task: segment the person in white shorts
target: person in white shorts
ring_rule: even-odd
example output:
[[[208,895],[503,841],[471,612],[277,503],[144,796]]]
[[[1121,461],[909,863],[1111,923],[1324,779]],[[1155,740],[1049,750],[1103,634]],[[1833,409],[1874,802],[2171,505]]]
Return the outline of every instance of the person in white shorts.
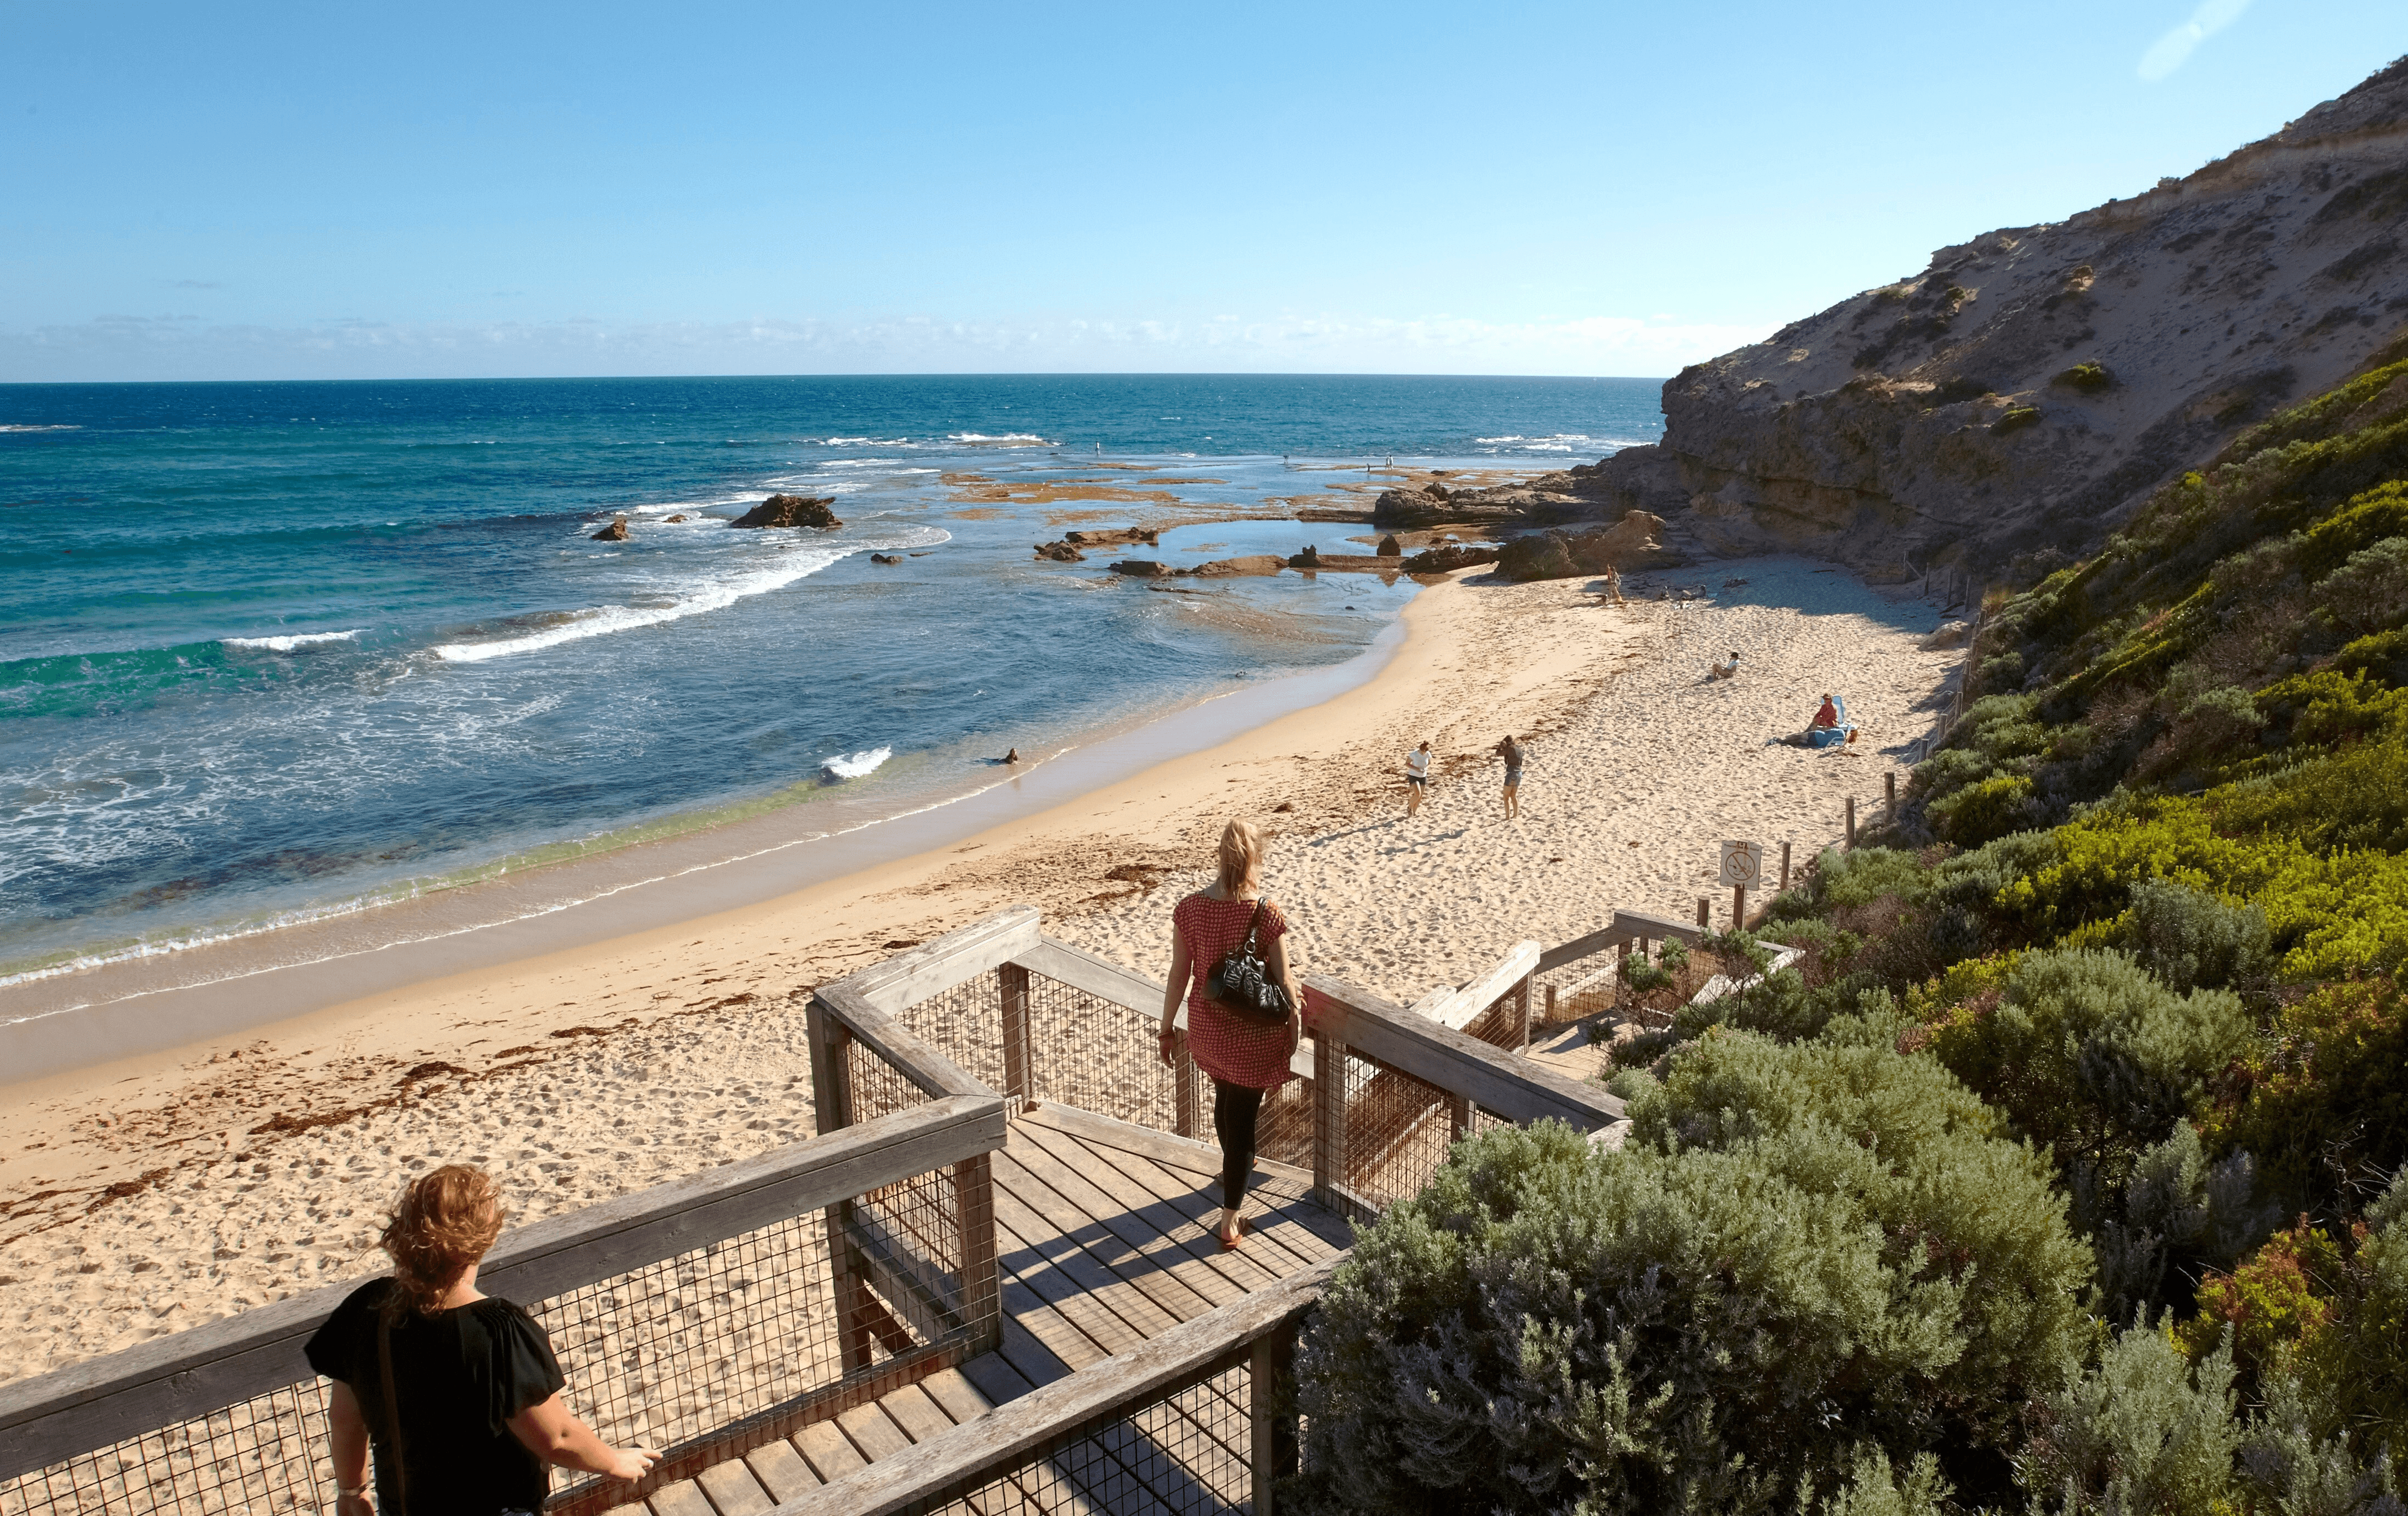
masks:
[[[1404,771],[1409,786],[1407,816],[1414,816],[1425,799],[1431,758],[1430,744],[1425,740],[1406,759]]]

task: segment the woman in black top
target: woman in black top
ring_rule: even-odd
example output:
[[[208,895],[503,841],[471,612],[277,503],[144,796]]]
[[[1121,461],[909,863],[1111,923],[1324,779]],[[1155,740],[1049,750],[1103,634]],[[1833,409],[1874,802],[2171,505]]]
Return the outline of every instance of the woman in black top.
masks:
[[[306,1347],[311,1367],[334,1381],[329,1393],[331,1456],[341,1494],[337,1515],[496,1516],[539,1511],[549,1492],[548,1463],[633,1481],[658,1458],[651,1450],[605,1445],[559,1398],[566,1382],[543,1330],[519,1306],[476,1290],[478,1265],[501,1231],[503,1213],[493,1179],[476,1168],[447,1164],[409,1185],[397,1202],[380,1243],[395,1263],[393,1277],[370,1281],[347,1297]],[[377,1502],[366,1499],[370,1443],[375,1451]]]

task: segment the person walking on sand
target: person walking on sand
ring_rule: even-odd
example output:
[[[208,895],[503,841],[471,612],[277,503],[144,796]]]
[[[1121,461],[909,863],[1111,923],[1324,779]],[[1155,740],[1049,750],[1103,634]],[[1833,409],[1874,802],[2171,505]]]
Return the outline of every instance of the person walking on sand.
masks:
[[[1505,768],[1502,793],[1505,818],[1510,820],[1520,818],[1518,796],[1526,752],[1510,732],[1500,742],[1495,750],[1504,762]]]
[[[1190,1054],[1214,1083],[1214,1129],[1224,1156],[1217,1235],[1224,1249],[1238,1247],[1243,1228],[1241,1207],[1254,1156],[1256,1119],[1263,1098],[1291,1078],[1290,1060],[1301,1037],[1301,997],[1283,942],[1289,927],[1279,908],[1262,896],[1260,879],[1266,845],[1257,828],[1235,819],[1226,825],[1218,846],[1218,875],[1213,886],[1182,899],[1172,913],[1172,959],[1158,1034],[1158,1051],[1165,1065],[1176,1066],[1175,1016],[1185,996]],[[1250,1020],[1210,998],[1207,992],[1216,967],[1254,936],[1270,982],[1285,989],[1289,1007],[1285,1023]]]
[[[550,1494],[547,1463],[630,1482],[643,1477],[660,1456],[648,1447],[618,1448],[604,1443],[560,1398],[566,1381],[544,1330],[519,1306],[477,1290],[479,1263],[501,1232],[505,1213],[494,1180],[478,1167],[447,1164],[409,1183],[395,1203],[379,1244],[394,1261],[393,1276],[369,1281],[348,1295],[304,1348],[309,1365],[333,1382],[328,1393],[329,1441],[341,1516],[532,1516]],[[374,1449],[375,1500],[367,1499],[370,1450]]]
[[[1425,740],[1405,760],[1404,772],[1409,786],[1407,816],[1412,818],[1416,814],[1425,798],[1431,758],[1430,744]]]

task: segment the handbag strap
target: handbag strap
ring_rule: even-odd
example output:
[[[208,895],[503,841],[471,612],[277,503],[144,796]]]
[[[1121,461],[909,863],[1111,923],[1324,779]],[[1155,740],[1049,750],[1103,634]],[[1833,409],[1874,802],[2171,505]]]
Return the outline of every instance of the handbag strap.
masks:
[[[1263,911],[1268,902],[1267,896],[1258,895],[1254,911],[1251,915],[1243,949],[1249,957],[1255,956],[1257,933]]]
[[[402,1442],[401,1424],[391,1350],[391,1317],[381,1307],[378,1314],[378,1356],[381,1381],[388,1442],[392,1451],[396,1499],[399,1509],[393,1516],[408,1516],[410,1505],[405,1455]]]

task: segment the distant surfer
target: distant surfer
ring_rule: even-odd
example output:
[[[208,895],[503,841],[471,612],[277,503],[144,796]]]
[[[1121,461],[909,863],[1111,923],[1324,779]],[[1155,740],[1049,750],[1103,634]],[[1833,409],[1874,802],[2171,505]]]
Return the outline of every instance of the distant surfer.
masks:
[[[1016,746],[1008,750],[1007,754],[998,758],[991,758],[987,760],[992,764],[1002,765],[1017,765],[1022,761]]]

